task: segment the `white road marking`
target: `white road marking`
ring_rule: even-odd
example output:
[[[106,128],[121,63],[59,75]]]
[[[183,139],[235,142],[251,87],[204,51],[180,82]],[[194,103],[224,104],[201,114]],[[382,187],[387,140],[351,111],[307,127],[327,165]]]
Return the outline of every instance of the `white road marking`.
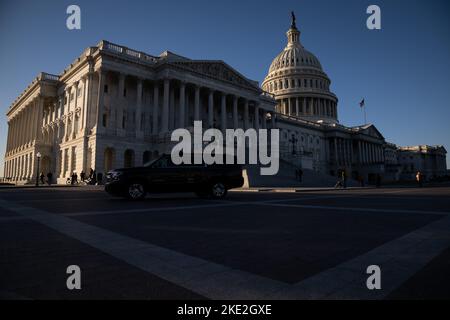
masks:
[[[127,263],[175,284],[211,299],[306,299],[310,298],[321,299],[382,299],[402,284],[450,245],[450,216],[446,216],[410,233],[382,245],[366,253],[302,281],[295,285],[291,285],[235,269],[177,252],[66,217],[0,199],[0,206],[53,229],[65,235],[78,240]],[[381,265],[382,275],[382,290],[368,290],[365,285],[366,278],[365,269],[372,264]],[[321,208],[331,209],[329,207],[296,205],[256,202],[251,204]],[[411,213],[430,213],[443,214],[443,212],[426,211],[394,210],[394,212]],[[353,208],[330,207],[335,210],[362,210]],[[171,207],[175,210],[180,210],[180,207]],[[375,209],[378,213],[381,209]]]
[[[107,230],[77,221],[67,217],[48,213],[43,210],[27,207],[11,202],[0,200],[0,206],[40,223],[61,233],[84,243],[138,268],[210,299],[265,299],[287,285],[284,283],[230,268],[198,258],[183,254]]]
[[[419,271],[427,264],[450,246],[450,215],[440,219],[399,238],[384,244],[366,253],[298,283],[287,292],[280,292],[281,297],[286,294],[300,297],[306,299],[383,299]],[[381,269],[381,290],[368,290],[366,286],[366,280],[368,276],[365,272],[368,265],[379,265]]]
[[[185,210],[194,209],[209,208],[226,207],[240,205],[237,203],[219,202],[215,201],[214,203],[208,204],[195,205],[187,206],[159,207],[150,208],[130,209],[111,210],[93,211],[87,211],[67,213],[61,214],[67,217],[73,217],[95,215],[123,214],[130,213],[138,213],[157,212],[170,211]]]
[[[292,204],[285,204],[269,202],[261,201],[263,202],[247,202],[247,204],[252,204],[256,205],[269,206],[286,207],[295,208],[314,209],[321,210],[344,211],[368,212],[394,213],[419,214],[427,214],[446,215],[450,214],[450,212],[440,211],[416,210],[389,209],[385,209],[349,207],[329,206],[310,205]]]

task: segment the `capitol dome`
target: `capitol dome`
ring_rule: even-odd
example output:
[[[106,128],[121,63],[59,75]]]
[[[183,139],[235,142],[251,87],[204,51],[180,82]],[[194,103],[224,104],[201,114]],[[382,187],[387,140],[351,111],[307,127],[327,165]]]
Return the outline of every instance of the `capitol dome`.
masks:
[[[297,29],[294,14],[292,14],[292,20],[290,29],[287,32],[288,43],[282,52],[273,60],[268,73],[262,84],[262,89],[274,95],[277,102],[276,112],[289,116],[301,118],[312,121],[319,121],[337,123],[337,97],[329,89],[331,81],[323,70],[320,62],[315,55],[304,48],[300,41],[300,31]]]

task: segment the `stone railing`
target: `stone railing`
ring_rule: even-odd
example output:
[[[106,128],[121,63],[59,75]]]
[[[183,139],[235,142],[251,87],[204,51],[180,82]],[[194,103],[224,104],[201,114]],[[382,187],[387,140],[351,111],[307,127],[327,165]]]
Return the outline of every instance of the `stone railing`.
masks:
[[[50,73],[41,72],[39,76],[39,80],[44,80],[57,81],[59,80],[59,76],[58,75],[48,74]]]
[[[276,116],[279,119],[293,121],[295,122],[304,124],[317,127],[318,128],[322,127],[323,124],[321,124],[311,121],[305,120],[294,116],[284,115],[286,114],[277,113]]]
[[[138,51],[106,41],[102,41],[99,47],[103,50],[105,51],[109,51],[117,54],[125,56],[128,58],[136,59],[143,62],[147,63],[151,63],[153,64],[157,62],[158,58],[154,56],[149,55],[145,53]]]

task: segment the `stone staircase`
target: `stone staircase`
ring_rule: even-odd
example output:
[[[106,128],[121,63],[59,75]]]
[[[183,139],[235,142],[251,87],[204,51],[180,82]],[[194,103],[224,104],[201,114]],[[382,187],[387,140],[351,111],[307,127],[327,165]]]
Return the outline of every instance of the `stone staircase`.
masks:
[[[296,167],[290,163],[282,160],[280,160],[280,167],[277,174],[273,176],[264,176],[260,175],[260,165],[248,165],[244,166],[245,187],[255,188],[256,187],[288,187],[292,188],[299,187],[334,187],[337,181],[337,177],[317,172],[310,169],[302,169],[303,173],[302,182],[298,181],[295,176]],[[348,178],[347,183],[347,187],[355,187],[359,186],[358,182]]]

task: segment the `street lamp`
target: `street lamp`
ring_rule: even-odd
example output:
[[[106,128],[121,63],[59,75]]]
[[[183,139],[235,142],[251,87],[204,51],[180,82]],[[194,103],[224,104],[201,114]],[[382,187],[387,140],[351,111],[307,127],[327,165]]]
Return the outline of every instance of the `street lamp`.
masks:
[[[36,187],[38,186],[39,180],[39,167],[41,155],[40,151],[39,153],[38,151],[36,155],[37,159],[37,164],[36,179]]]

